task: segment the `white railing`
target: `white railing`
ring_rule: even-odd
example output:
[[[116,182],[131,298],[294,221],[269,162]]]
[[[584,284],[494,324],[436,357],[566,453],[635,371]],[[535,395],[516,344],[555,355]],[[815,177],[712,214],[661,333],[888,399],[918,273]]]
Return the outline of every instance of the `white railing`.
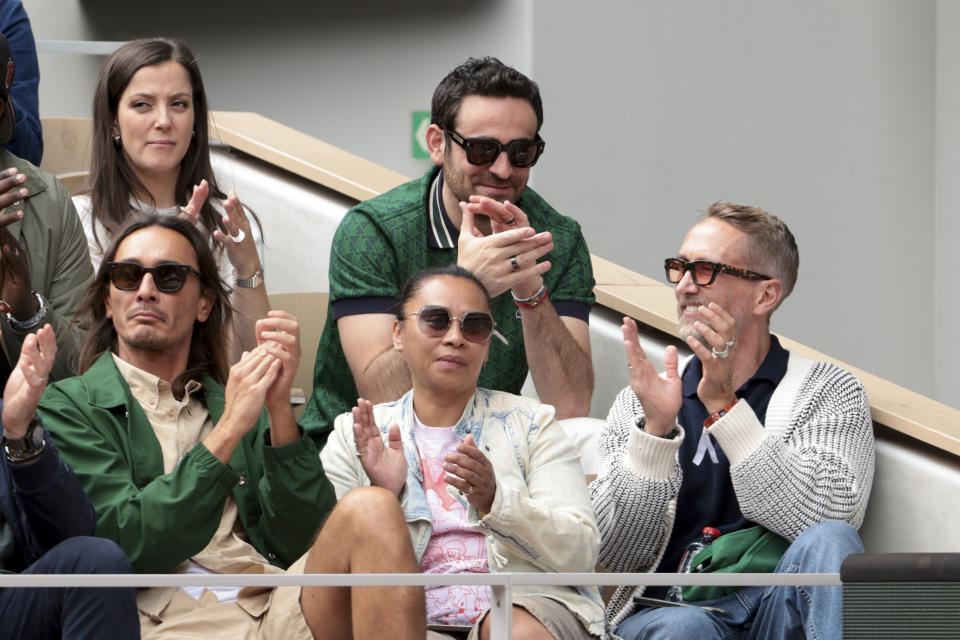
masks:
[[[399,574],[280,574],[274,575],[218,574],[32,574],[0,575],[0,587],[36,588],[69,586],[74,587],[132,587],[231,586],[235,587],[326,586],[331,587],[433,585],[482,585],[491,587],[491,640],[509,640],[512,626],[512,588],[521,585],[587,585],[608,586],[635,585],[656,586],[685,585],[724,586],[841,586],[839,573],[812,574],[790,573],[719,573],[697,574],[653,573],[569,573]]]

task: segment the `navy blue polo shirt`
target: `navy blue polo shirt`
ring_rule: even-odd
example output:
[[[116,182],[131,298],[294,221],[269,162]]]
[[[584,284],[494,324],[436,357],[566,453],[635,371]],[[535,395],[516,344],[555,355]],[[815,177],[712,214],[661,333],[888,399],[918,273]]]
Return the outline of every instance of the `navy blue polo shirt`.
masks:
[[[710,415],[697,396],[697,388],[702,377],[702,363],[695,355],[682,375],[683,403],[677,419],[686,434],[679,450],[678,459],[684,476],[678,497],[676,518],[663,559],[657,569],[660,573],[676,571],[685,548],[706,526],[717,527],[723,534],[754,526],[741,512],[730,475],[730,463],[719,444],[712,440],[718,460],[715,464],[709,455],[705,455],[698,466],[693,462],[703,430],[703,423]],[[780,344],[775,335],[770,335],[770,350],[754,375],[735,392],[736,396],[747,401],[761,423],[765,423],[765,417],[770,398],[786,372],[789,354]],[[662,597],[666,588],[655,588],[648,593],[652,597]]]

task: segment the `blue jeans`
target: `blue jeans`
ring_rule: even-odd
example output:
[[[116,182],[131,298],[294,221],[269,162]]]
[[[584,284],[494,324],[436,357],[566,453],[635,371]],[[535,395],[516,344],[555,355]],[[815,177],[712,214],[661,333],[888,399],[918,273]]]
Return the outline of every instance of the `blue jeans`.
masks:
[[[809,587],[801,586],[761,587],[745,587],[736,593],[712,600],[694,603],[723,609],[730,614],[730,618],[721,618],[697,608],[670,607],[645,609],[628,618],[614,630],[623,640],[709,638],[724,639],[775,640],[805,638],[819,640],[842,640],[842,587]],[[849,554],[863,551],[863,546],[855,529],[843,522],[830,521],[810,526],[790,545],[776,568],[776,573],[838,573],[842,562]]]
[[[136,602],[136,590],[132,588],[39,587],[35,588],[0,588],[0,637],[28,640],[55,639],[73,640],[84,639],[127,640],[141,637]],[[55,546],[25,570],[23,574],[132,573],[132,568],[124,552],[113,541],[93,537],[73,537]]]

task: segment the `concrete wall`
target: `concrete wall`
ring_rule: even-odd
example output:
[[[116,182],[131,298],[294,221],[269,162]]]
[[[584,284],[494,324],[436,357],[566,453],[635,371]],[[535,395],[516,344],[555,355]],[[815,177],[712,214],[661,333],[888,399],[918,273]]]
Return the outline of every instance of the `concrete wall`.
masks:
[[[960,45],[955,43],[960,9],[946,0],[810,0],[802,3],[785,0],[610,0],[599,5],[556,0],[412,1],[358,0],[347,5],[302,0],[283,2],[282,12],[248,0],[203,3],[169,0],[148,17],[139,3],[26,0],[38,39],[121,39],[164,33],[185,38],[199,55],[213,108],[257,111],[412,177],[428,165],[410,157],[410,111],[427,108],[435,83],[455,63],[471,55],[494,54],[540,81],[545,100],[547,153],[534,172],[536,188],[561,210],[582,221],[592,251],[654,277],[662,277],[662,258],[673,255],[698,212],[717,199],[759,205],[786,219],[802,249],[798,289],[775,316],[774,329],[891,380],[960,407],[960,392],[951,364],[960,357],[960,343],[951,326],[960,306],[947,260],[960,231],[956,214],[960,190],[950,178],[959,172]],[[72,71],[63,86],[49,86],[67,57],[51,53],[41,59],[43,115],[86,115],[95,72]]]

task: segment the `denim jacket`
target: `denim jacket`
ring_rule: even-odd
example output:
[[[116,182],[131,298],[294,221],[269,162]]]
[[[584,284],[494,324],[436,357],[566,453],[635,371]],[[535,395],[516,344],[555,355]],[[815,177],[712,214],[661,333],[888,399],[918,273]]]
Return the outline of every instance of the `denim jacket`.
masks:
[[[578,455],[554,415],[554,408],[534,399],[478,388],[454,429],[461,439],[472,433],[479,448],[491,462],[496,476],[496,492],[491,511],[481,517],[463,493],[448,484],[448,491],[468,509],[468,524],[486,535],[490,572],[593,572],[597,561],[599,535]],[[407,479],[399,497],[418,559],[422,557],[432,533],[430,510],[423,487],[423,474],[414,438],[413,391],[396,401],[375,406],[374,415],[385,441],[389,426],[399,423],[407,462]],[[339,498],[351,489],[371,484],[356,454],[351,413],[340,415],[320,457]],[[544,595],[562,603],[579,616],[593,635],[602,636],[604,628],[602,601],[596,586],[515,586],[517,595]]]

